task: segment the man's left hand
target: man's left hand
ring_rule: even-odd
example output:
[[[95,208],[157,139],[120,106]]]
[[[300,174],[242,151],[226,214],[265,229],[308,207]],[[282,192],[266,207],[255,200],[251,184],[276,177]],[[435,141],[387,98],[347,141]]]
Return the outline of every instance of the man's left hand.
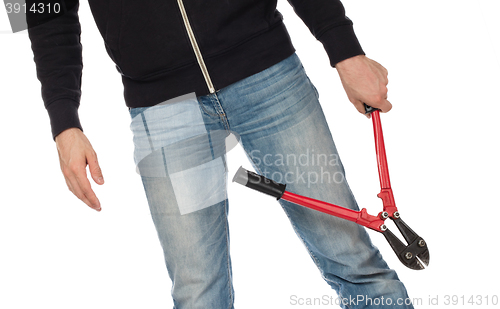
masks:
[[[336,68],[339,74],[343,86],[349,99],[360,113],[365,114],[365,109],[363,103],[375,108],[379,109],[383,112],[387,112],[392,109],[392,105],[387,99],[388,71],[381,65],[375,61],[370,59],[363,55],[359,55],[342,61],[336,64]]]

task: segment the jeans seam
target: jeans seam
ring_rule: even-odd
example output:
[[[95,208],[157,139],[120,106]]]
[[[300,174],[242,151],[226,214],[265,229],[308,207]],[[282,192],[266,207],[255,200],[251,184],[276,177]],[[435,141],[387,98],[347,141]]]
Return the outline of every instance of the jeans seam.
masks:
[[[145,132],[147,133],[149,144],[152,152],[154,149],[151,137],[147,123],[147,121],[145,117],[144,113],[141,112],[141,116],[143,121],[143,124],[145,128]]]
[[[228,202],[227,195],[227,190],[226,192],[226,197],[224,201],[224,210],[226,219],[225,222],[226,239],[227,247],[226,251],[227,261],[228,282],[228,286],[230,298],[228,309],[232,308],[234,301],[234,297],[232,289],[232,278],[230,266],[230,246],[228,234],[229,234],[228,223],[227,200]],[[227,186],[227,177],[224,177],[225,186]]]
[[[216,92],[213,96],[214,99],[216,99],[211,101],[214,101],[214,104],[217,104],[221,112],[222,113],[218,114],[219,117],[223,123],[226,130],[226,131],[230,131],[230,128],[226,113],[225,112],[222,106],[218,97],[217,93]]]
[[[226,218],[226,225],[225,230],[226,228],[226,232],[227,252],[226,250],[227,262],[228,282],[229,301],[228,308],[229,309],[233,307],[234,299],[234,297],[232,287],[232,278],[229,259],[230,253],[229,243],[228,232],[227,213],[226,209],[227,205],[227,198],[224,203],[225,212]]]
[[[232,288],[232,279],[230,261],[230,248],[228,218],[228,209],[227,186],[227,164],[223,157],[223,159],[225,172],[224,179],[225,196],[224,203],[225,226],[226,246],[226,258],[227,268],[228,280],[227,282],[228,286],[229,300],[229,304],[228,309],[231,309],[233,305],[234,299]]]

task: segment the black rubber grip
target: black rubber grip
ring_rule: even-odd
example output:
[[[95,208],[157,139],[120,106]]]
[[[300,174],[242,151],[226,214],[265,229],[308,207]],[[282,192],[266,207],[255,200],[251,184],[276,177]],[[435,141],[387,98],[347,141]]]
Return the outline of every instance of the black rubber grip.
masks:
[[[365,103],[363,103],[364,105],[365,110],[365,114],[370,114],[376,110],[380,110],[376,108],[370,106]]]
[[[236,182],[250,188],[275,197],[279,200],[282,196],[285,191],[286,185],[274,181],[250,171],[248,171],[242,167],[240,167],[233,178],[233,182]]]

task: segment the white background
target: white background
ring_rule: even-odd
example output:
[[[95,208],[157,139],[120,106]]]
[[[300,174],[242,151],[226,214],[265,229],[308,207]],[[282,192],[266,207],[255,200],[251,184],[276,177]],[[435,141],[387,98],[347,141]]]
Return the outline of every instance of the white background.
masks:
[[[343,1],[348,15],[354,21],[356,33],[367,55],[389,69],[389,99],[395,107],[382,117],[393,190],[403,219],[428,241],[431,258],[429,269],[414,272],[400,264],[383,237],[370,230],[370,235],[391,267],[395,268],[408,289],[411,298],[421,299],[421,308],[429,308],[429,296],[443,306],[447,295],[483,296],[483,307],[486,295],[500,295],[498,284],[497,223],[500,213],[498,191],[499,126],[500,44],[499,2],[495,0],[457,1]],[[171,308],[170,283],[140,180],[133,163],[129,114],[123,102],[120,76],[109,59],[86,2],[82,1],[80,10],[84,51],[83,93],[79,112],[85,132],[97,152],[106,183],[102,186],[92,185],[103,206],[101,214],[91,210],[70,193],[60,172],[57,151],[51,137],[49,120],[43,105],[27,33],[10,34],[6,13],[0,10],[0,100],[2,109],[0,159],[2,165],[0,193],[0,309],[53,308]],[[292,230],[278,203],[271,198],[230,183],[230,219],[236,308],[327,308],[327,305],[307,306],[291,305],[290,297],[310,298],[335,295],[324,281]],[[300,58],[320,93],[320,98],[347,172],[347,178],[360,206],[375,215],[381,208],[371,122],[356,112],[344,93],[335,69],[330,68],[325,52],[284,0],[279,5]],[[230,178],[240,165],[250,167],[240,148],[229,152]]]

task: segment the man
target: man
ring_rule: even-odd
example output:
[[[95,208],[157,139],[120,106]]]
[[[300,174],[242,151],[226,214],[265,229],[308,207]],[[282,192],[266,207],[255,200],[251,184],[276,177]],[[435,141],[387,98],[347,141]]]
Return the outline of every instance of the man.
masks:
[[[131,128],[134,134],[135,160],[142,179],[152,216],[164,251],[167,268],[173,283],[172,295],[175,308],[233,308],[234,297],[227,225],[228,202],[225,194],[226,172],[223,138],[231,132],[236,134],[257,171],[275,180],[286,183],[290,191],[356,209],[357,205],[344,177],[344,172],[320,105],[316,91],[304,72],[273,0],[205,1],[182,0],[174,1],[88,0],[109,55],[122,76],[125,100],[132,118]],[[101,206],[88,181],[85,170],[88,163],[92,178],[98,184],[104,183],[97,156],[84,134],[78,118],[82,64],[77,0],[61,2],[62,12],[50,14],[28,12],[28,27],[44,101],[49,114],[63,174],[69,189],[91,208],[100,211]],[[351,223],[286,202],[281,202],[286,215],[327,282],[347,301],[363,294],[364,299],[391,298],[390,307],[413,308],[403,302],[407,297],[406,290],[393,270],[389,269],[363,228]],[[363,102],[385,112],[392,108],[387,98],[387,70],[364,54],[339,0],[289,0],[291,4],[315,37],[323,43],[331,64],[338,72],[349,99],[360,113],[364,113]],[[341,303],[344,308],[368,308],[370,303],[348,301]],[[316,175],[315,185],[302,175]],[[304,164],[296,159],[314,153]]]

